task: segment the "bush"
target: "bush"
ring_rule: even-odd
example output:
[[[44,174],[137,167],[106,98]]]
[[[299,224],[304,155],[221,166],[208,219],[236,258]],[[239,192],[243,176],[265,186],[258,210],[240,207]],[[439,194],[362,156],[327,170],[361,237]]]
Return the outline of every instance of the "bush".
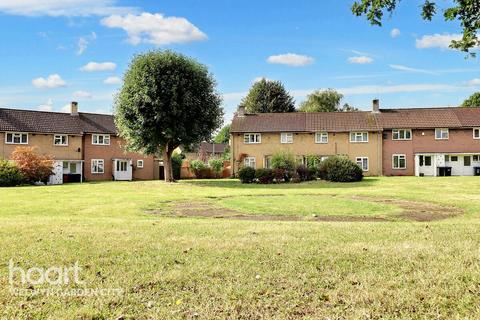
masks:
[[[173,177],[175,180],[179,180],[181,177],[181,168],[183,160],[183,156],[181,154],[175,153],[171,156],[172,164]]]
[[[189,164],[190,168],[194,173],[196,178],[197,178],[201,179],[204,175],[206,170],[208,169],[206,165],[203,161],[199,160],[191,160]]]
[[[264,184],[269,184],[273,182],[274,178],[274,173],[272,169],[257,169],[255,173],[255,177],[258,181],[259,183]]]
[[[238,173],[239,178],[242,183],[251,183],[254,181],[255,177],[256,171],[254,168],[250,167],[244,167],[240,169]]]
[[[208,161],[208,164],[211,169],[217,178],[222,171],[223,169],[223,161],[224,160],[220,159],[213,158]]]
[[[22,184],[23,180],[23,176],[19,168],[13,163],[6,160],[0,160],[0,187],[7,187],[16,186]]]
[[[26,181],[30,183],[33,183],[41,181],[44,182],[53,174],[53,157],[45,155],[40,155],[35,152],[35,148],[31,147],[18,147],[12,152],[11,158],[16,164]]]
[[[284,181],[285,175],[286,175],[286,171],[284,169],[276,168],[278,169],[273,169],[273,175],[276,182],[279,183],[283,181]]]
[[[302,165],[301,165],[296,168],[296,172],[298,176],[298,178],[302,181],[307,181],[314,180],[316,171],[313,170],[306,166]]]
[[[323,161],[320,165],[319,170],[319,174],[321,178],[329,181],[336,182],[352,182],[361,181],[363,178],[363,172],[361,168],[355,163],[346,157],[340,156],[333,156]]]
[[[281,151],[272,155],[271,164],[272,168],[275,169],[283,169],[288,172],[292,173],[294,171],[295,167],[295,157],[291,152],[285,151]]]

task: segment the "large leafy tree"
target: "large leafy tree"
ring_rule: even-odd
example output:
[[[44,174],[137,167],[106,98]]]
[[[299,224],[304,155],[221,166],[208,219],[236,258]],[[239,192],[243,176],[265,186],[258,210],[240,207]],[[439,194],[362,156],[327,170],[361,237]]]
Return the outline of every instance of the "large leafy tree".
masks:
[[[243,99],[240,105],[241,106],[245,107],[245,111],[249,113],[262,113],[285,112],[295,112],[295,105],[293,97],[290,96],[280,81],[272,81],[264,78],[254,83],[249,91],[248,95]]]
[[[469,98],[464,101],[461,106],[464,107],[480,107],[480,92],[475,92],[477,93],[472,94]]]
[[[222,143],[228,143],[230,138],[230,124],[227,124],[217,133],[213,140],[214,142],[219,144]]]
[[[477,0],[453,0],[448,2],[449,7],[443,11],[443,16],[446,21],[451,21],[458,20],[463,30],[463,38],[451,41],[450,47],[464,52],[470,53],[470,55],[475,56],[475,53],[470,50],[480,45],[480,40],[477,33],[480,28],[480,2]],[[353,3],[352,9],[353,13],[358,16],[365,15],[369,22],[373,25],[382,26],[382,19],[385,12],[392,14],[401,0],[358,0]],[[436,2],[429,0],[424,0],[421,9],[421,14],[424,19],[430,21],[439,12],[439,7]]]
[[[315,91],[307,96],[307,99],[300,104],[299,112],[329,112],[352,111],[357,110],[357,109],[347,104],[345,104],[342,108],[340,103],[343,98],[343,95],[332,89],[322,90],[324,91],[319,90]]]
[[[128,149],[130,150],[163,157],[166,181],[173,181],[171,157],[174,150],[181,145],[193,145],[210,138],[213,131],[221,125],[224,111],[220,107],[221,99],[215,88],[215,81],[205,66],[186,56],[170,51],[161,51],[157,50],[135,56],[124,77],[124,84],[115,101],[115,122],[119,130],[120,136],[126,140]]]

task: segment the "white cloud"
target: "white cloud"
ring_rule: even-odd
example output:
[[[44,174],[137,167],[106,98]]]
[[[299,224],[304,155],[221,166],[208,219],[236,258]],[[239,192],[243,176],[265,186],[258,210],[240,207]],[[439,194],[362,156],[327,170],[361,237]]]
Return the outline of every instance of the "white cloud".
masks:
[[[70,17],[79,16],[87,16],[96,15],[103,16],[115,14],[124,14],[136,11],[133,7],[125,7],[115,6],[116,0],[31,0],[21,0],[17,1],[7,0],[0,0],[0,12],[12,15],[31,16],[51,16],[55,17],[64,16]]]
[[[112,62],[106,62],[100,63],[94,62],[90,62],[88,63],[79,69],[82,71],[87,72],[106,71],[112,71],[116,69],[116,64]]]
[[[97,37],[96,33],[94,32],[90,32],[92,33],[88,36],[84,37],[80,37],[77,43],[77,55],[82,55],[87,48],[91,41],[95,40]]]
[[[92,96],[93,95],[89,92],[81,90],[77,91],[76,90],[73,94],[73,97],[76,98],[91,98]]]
[[[40,111],[49,111],[49,112],[53,110],[53,101],[50,97],[44,104],[37,106],[37,109]]]
[[[373,62],[374,60],[373,58],[366,56],[357,56],[353,57],[349,57],[348,59],[348,62],[352,64],[369,64]]]
[[[62,79],[60,75],[56,74],[51,74],[53,75],[50,75],[46,78],[40,77],[32,80],[32,83],[35,87],[40,88],[55,88],[62,87],[66,85],[66,82]]]
[[[129,42],[134,45],[142,43],[147,43],[157,45],[166,45],[176,43],[185,43],[195,41],[207,40],[207,35],[186,19],[181,17],[166,17],[161,14],[153,14],[144,12],[138,15],[128,14],[124,16],[114,15],[107,17],[101,20],[102,24],[110,28],[121,28],[127,33]]]
[[[423,69],[413,68],[407,66],[399,65],[395,65],[393,64],[388,66],[393,69],[399,71],[414,73],[421,73],[433,75],[438,75],[438,73],[436,72]]]
[[[120,77],[112,76],[107,78],[102,82],[105,84],[113,85],[117,84],[121,84],[122,82],[123,81],[119,78]]]
[[[446,33],[444,34],[425,35],[421,38],[416,40],[416,47],[420,49],[431,48],[435,48],[448,49],[450,44],[452,40],[460,40],[463,36],[460,34],[448,34]]]
[[[468,85],[471,86],[480,86],[480,78],[477,78],[473,79],[469,81],[468,80]]]
[[[401,34],[401,33],[400,29],[396,28],[395,28],[391,30],[390,35],[392,38],[396,38],[400,36]]]
[[[292,66],[296,67],[305,66],[313,63],[314,62],[314,58],[309,56],[290,53],[286,53],[288,54],[272,55],[267,58],[267,62],[273,64],[280,64]]]

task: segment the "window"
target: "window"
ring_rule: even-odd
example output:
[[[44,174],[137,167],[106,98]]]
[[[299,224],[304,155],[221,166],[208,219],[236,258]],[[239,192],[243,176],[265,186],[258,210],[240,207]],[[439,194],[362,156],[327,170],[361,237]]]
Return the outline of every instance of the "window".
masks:
[[[368,132],[351,132],[350,135],[350,142],[356,143],[363,142],[368,142]]]
[[[357,165],[359,165],[362,169],[364,171],[368,171],[368,157],[357,157],[356,160]]]
[[[65,161],[63,163],[63,169],[68,169],[69,167],[69,162]]]
[[[137,168],[143,168],[144,166],[144,160],[137,160]]]
[[[424,161],[424,165],[427,166],[431,166],[432,164],[432,157],[430,156],[425,156]]]
[[[451,161],[453,162],[457,162],[458,160],[458,156],[451,156]]]
[[[317,132],[315,135],[315,143],[320,143],[324,144],[328,143],[328,132]]]
[[[281,143],[284,144],[289,144],[293,143],[293,133],[281,133]]]
[[[97,174],[101,174],[104,173],[104,160],[102,159],[92,159],[91,162],[91,173]]]
[[[244,160],[244,164],[247,168],[248,167],[256,168],[256,164],[255,157],[246,157]]]
[[[449,155],[445,155],[445,162],[449,162],[450,160],[450,156]]]
[[[473,138],[476,139],[480,139],[480,128],[474,128],[473,131]]]
[[[271,169],[271,164],[272,156],[265,156],[264,159],[264,168],[269,169]]]
[[[473,160],[474,162],[478,162],[479,160],[479,155],[473,155]]]
[[[69,166],[69,170],[71,174],[73,174],[77,173],[77,164],[75,163],[70,163]]]
[[[68,146],[68,135],[54,135],[54,145],[57,146]]]
[[[26,133],[6,133],[5,138],[5,143],[8,144],[28,144],[28,134]]]
[[[244,134],[244,143],[247,144],[256,144],[261,143],[261,134],[257,133],[246,133],[248,134]]]
[[[126,172],[127,170],[127,161],[125,161],[117,160],[116,163],[116,170],[120,172]]]
[[[411,129],[396,129],[392,130],[392,139],[395,140],[411,140],[412,138],[412,133]]]
[[[464,156],[464,166],[471,166],[471,157],[469,156]]]
[[[393,159],[392,168],[395,169],[406,169],[406,155],[402,154],[395,154],[393,155]]]
[[[305,165],[305,157],[300,155],[299,156],[295,156],[295,160],[297,165]]]
[[[445,128],[437,129],[439,128],[435,129],[435,139],[438,140],[445,140],[449,139],[449,129]]]
[[[94,134],[92,136],[92,144],[95,145],[110,145],[110,135],[106,135]]]

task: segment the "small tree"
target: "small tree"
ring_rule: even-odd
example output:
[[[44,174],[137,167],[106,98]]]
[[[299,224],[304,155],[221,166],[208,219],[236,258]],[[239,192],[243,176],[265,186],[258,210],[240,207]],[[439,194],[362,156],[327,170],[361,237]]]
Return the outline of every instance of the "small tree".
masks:
[[[194,145],[210,138],[213,131],[221,125],[223,114],[220,95],[215,90],[215,81],[205,66],[186,56],[170,51],[161,51],[157,50],[135,56],[124,77],[124,84],[115,101],[115,122],[118,128],[120,136],[126,140],[127,148],[133,151],[140,152],[151,155],[162,155],[164,163],[165,181],[174,181],[172,173],[171,155],[176,148],[181,145]]]
[[[223,169],[223,160],[221,159],[211,158],[208,162],[209,167],[211,168],[217,178],[219,176]]]
[[[11,158],[17,165],[26,181],[30,183],[34,183],[40,181],[44,181],[50,177],[53,173],[53,157],[48,155],[41,155],[36,153],[34,147],[17,147],[12,153]]]
[[[230,124],[227,124],[217,133],[213,140],[214,142],[215,143],[220,144],[222,143],[227,144],[229,143],[230,135]]]
[[[9,161],[5,160],[0,160],[0,187],[8,187],[20,185],[23,181],[23,176],[21,172],[17,166],[13,163]]]
[[[476,92],[463,102],[461,106],[464,107],[480,107],[480,92]]]
[[[243,99],[240,105],[244,107],[247,113],[262,113],[285,112],[294,112],[295,110],[294,100],[285,89],[283,85],[280,81],[274,81],[263,79],[254,83],[249,91],[248,95]]]

